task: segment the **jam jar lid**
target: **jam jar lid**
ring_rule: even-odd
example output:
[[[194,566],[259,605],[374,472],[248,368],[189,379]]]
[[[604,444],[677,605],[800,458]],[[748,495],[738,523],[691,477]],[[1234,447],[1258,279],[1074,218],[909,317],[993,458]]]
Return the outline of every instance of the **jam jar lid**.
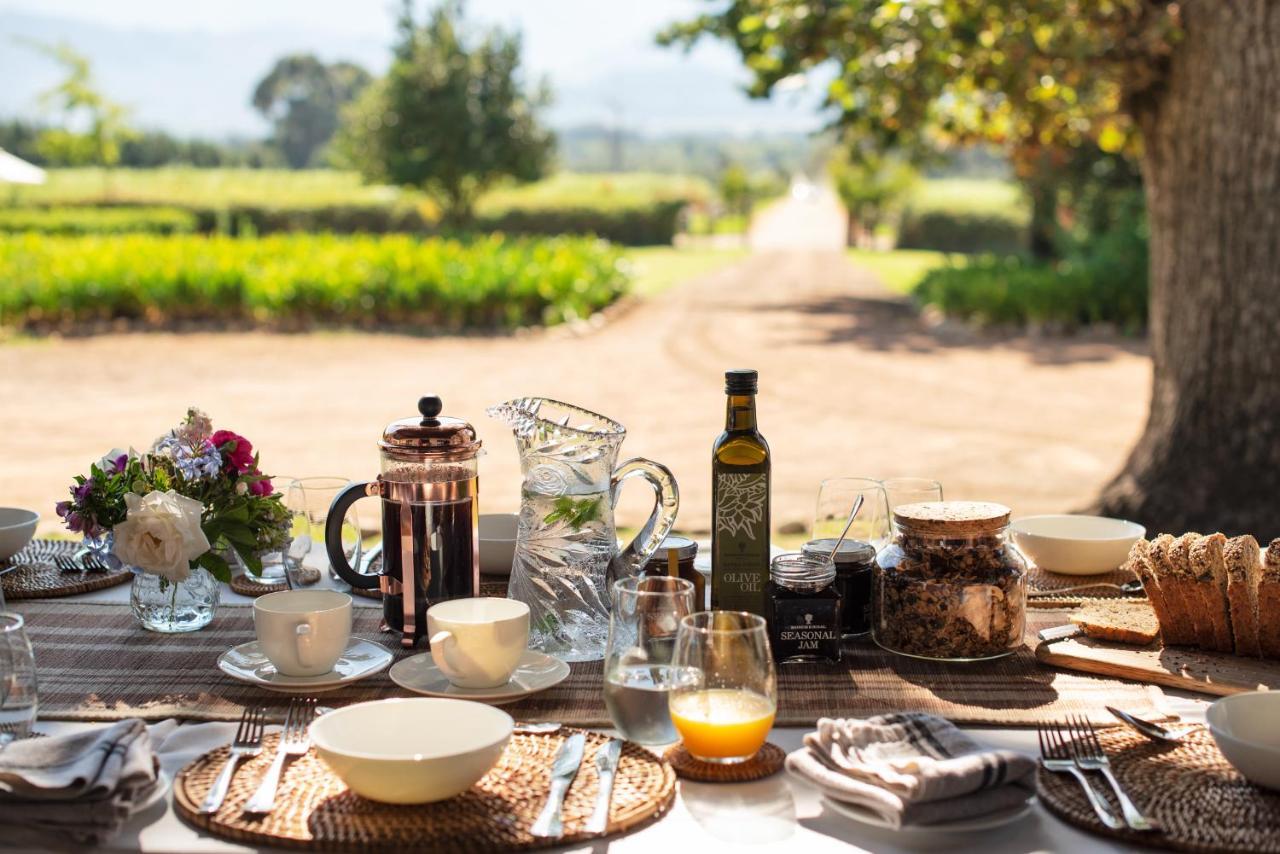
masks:
[[[815,556],[792,552],[779,555],[772,559],[770,570],[770,577],[773,582],[787,588],[802,591],[816,592],[831,584],[836,576],[835,565],[824,555]]]
[[[931,536],[943,538],[963,538],[998,532],[1009,524],[1011,510],[1006,506],[992,502],[958,501],[937,501],[899,505],[893,512],[895,522],[904,532],[919,536]]]
[[[440,415],[442,408],[441,398],[435,394],[421,397],[418,403],[420,416],[398,420],[386,426],[380,445],[385,450],[393,453],[453,460],[473,458],[478,454],[482,443],[472,425],[461,419]]]
[[[846,539],[840,546],[834,557],[834,562],[837,567],[851,565],[869,565],[874,562],[876,555],[876,549],[870,544],[862,541]],[[805,542],[801,552],[807,556],[819,556],[824,558],[830,555],[837,542],[837,538],[823,538]]]
[[[647,561],[651,564],[655,563],[666,564],[670,549],[677,549],[677,560],[687,560],[696,558],[698,550],[698,544],[692,539],[678,535],[667,535]]]

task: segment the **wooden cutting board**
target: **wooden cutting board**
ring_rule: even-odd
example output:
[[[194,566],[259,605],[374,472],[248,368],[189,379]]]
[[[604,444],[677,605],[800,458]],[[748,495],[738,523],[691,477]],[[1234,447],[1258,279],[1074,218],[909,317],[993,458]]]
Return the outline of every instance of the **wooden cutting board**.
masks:
[[[1134,647],[1096,641],[1080,636],[1057,641],[1040,641],[1034,651],[1038,660],[1058,667],[1220,696],[1263,689],[1280,690],[1280,663],[1222,653],[1174,647]]]

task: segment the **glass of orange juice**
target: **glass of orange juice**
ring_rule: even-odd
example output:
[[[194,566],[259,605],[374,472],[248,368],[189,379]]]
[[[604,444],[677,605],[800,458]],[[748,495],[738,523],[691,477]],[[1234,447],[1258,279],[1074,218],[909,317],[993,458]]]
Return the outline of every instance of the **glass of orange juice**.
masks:
[[[678,628],[672,665],[678,676],[674,681],[669,702],[670,716],[689,754],[703,761],[726,764],[741,762],[753,757],[764,744],[774,720],[777,700],[775,672],[764,618],[747,612],[711,611],[686,615]]]

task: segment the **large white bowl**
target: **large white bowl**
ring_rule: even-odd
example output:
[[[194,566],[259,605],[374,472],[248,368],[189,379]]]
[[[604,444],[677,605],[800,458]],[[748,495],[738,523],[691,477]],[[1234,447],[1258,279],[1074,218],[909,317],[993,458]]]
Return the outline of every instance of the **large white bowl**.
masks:
[[[1259,691],[1226,696],[1213,703],[1206,712],[1206,720],[1212,736],[1226,759],[1247,779],[1258,786],[1280,790],[1280,691]]]
[[[312,741],[319,755],[353,792],[371,800],[397,804],[417,804],[443,800],[465,792],[497,762],[513,731],[513,718],[498,709],[478,702],[433,698],[408,698],[365,702],[338,709],[318,718],[311,728]]]
[[[20,508],[0,507],[0,562],[6,561],[24,548],[31,540],[34,534],[40,517],[37,512]]]
[[[518,517],[514,514],[480,514],[479,519],[479,555],[481,572],[486,574],[508,576],[511,572],[514,559],[518,524]]]
[[[1071,575],[1093,575],[1113,571],[1124,563],[1134,542],[1145,535],[1145,527],[1132,522],[1106,517],[1080,515],[1041,515],[1021,518],[1013,521],[1010,529],[1016,547],[1039,568],[1052,572]]]

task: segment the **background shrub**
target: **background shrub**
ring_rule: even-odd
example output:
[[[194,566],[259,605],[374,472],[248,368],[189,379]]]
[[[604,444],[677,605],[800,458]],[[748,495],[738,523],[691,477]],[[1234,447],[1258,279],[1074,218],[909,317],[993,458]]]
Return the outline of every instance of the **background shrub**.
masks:
[[[1020,217],[1001,213],[946,211],[941,210],[923,211],[909,209],[903,214],[898,233],[897,247],[903,249],[925,249],[947,252],[1009,254],[1022,252],[1027,246],[1027,224]]]
[[[142,207],[138,206],[108,207],[71,206],[63,207],[0,208],[0,233],[31,232],[52,235],[72,235],[132,233],[169,234],[187,233],[197,230],[198,217],[194,212],[173,207]]]

